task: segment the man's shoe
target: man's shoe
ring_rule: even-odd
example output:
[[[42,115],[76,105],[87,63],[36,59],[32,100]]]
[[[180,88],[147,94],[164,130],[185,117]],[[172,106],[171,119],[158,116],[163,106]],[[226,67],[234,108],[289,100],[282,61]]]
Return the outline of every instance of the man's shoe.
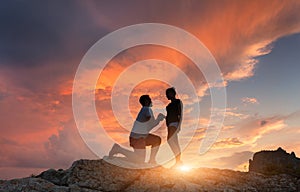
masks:
[[[117,154],[120,147],[118,144],[114,144],[112,148],[109,153],[109,158],[113,158],[114,155]]]

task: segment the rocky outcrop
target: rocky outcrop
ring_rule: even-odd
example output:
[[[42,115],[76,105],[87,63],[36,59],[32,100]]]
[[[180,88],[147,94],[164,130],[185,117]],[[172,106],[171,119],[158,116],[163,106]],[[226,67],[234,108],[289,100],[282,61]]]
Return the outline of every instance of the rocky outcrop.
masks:
[[[57,170],[51,169],[46,171],[35,177],[31,177],[6,181],[0,181],[0,192],[35,192],[39,191],[48,192],[88,192],[111,191],[201,191],[289,191],[300,191],[300,180],[293,176],[284,174],[272,176],[267,176],[253,172],[239,172],[230,170],[226,170],[203,168],[195,169],[185,173],[175,169],[169,169],[161,167],[140,170],[136,169],[126,169],[110,164],[103,160],[80,160],[73,163],[73,164],[68,170]]]
[[[300,177],[300,159],[296,157],[295,153],[293,152],[290,154],[286,152],[286,151],[279,147],[277,150],[273,151],[261,151],[254,154],[253,159],[254,160],[249,160],[249,171],[257,172],[260,173],[268,175],[285,174],[289,174],[298,177]]]

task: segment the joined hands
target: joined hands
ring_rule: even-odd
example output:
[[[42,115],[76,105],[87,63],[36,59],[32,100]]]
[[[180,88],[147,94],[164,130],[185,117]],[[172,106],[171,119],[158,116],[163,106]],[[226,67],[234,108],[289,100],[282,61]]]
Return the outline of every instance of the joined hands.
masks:
[[[160,113],[159,113],[157,117],[157,118],[159,121],[163,121],[164,120],[166,116],[164,114]]]

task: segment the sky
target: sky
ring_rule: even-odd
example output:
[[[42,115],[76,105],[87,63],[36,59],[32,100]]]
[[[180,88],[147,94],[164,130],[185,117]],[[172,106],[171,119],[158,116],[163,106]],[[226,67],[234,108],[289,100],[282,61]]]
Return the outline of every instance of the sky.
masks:
[[[80,135],[74,119],[72,105],[72,88],[76,71],[85,54],[99,39],[120,28],[139,23],[161,23],[175,26],[185,30],[197,37],[213,55],[222,73],[227,96],[227,104],[224,123],[216,141],[206,154],[199,154],[199,147],[205,136],[211,108],[211,95],[204,76],[196,70],[192,61],[181,53],[166,47],[151,45],[137,46],[124,51],[113,58],[99,75],[95,92],[95,101],[99,120],[111,138],[123,145],[128,147],[128,126],[124,129],[117,120],[112,111],[111,100],[114,84],[126,69],[136,62],[147,59],[157,59],[169,62],[183,71],[198,87],[197,94],[199,101],[192,100],[190,96],[179,89],[178,95],[183,101],[187,117],[193,113],[191,105],[200,104],[199,124],[193,137],[183,152],[183,163],[196,167],[207,167],[226,168],[245,171],[249,160],[255,152],[262,150],[275,150],[279,147],[300,156],[300,101],[300,61],[300,5],[299,1],[237,1],[233,0],[215,1],[132,1],[57,1],[17,0],[1,2],[0,11],[0,149],[0,179],[6,179],[29,176],[50,168],[68,168],[74,160],[83,158],[88,159],[100,158],[91,151]],[[172,86],[160,81],[150,80],[137,84],[131,92],[127,104],[131,115],[127,122],[131,122],[139,111],[138,97],[142,94],[148,94],[155,100],[153,108],[155,113],[162,111],[168,102],[164,95],[165,88]],[[159,62],[154,65],[141,65],[131,70],[125,83],[134,81],[143,74],[141,70],[160,76],[167,75]],[[185,133],[192,134],[188,126],[195,121],[188,118],[185,124],[187,128],[179,135],[184,143]],[[160,135],[165,143],[166,131],[165,125],[161,124],[155,133]],[[116,89],[117,94],[124,95],[123,89]],[[177,79],[176,73],[167,77]],[[98,130],[89,130],[96,134]]]

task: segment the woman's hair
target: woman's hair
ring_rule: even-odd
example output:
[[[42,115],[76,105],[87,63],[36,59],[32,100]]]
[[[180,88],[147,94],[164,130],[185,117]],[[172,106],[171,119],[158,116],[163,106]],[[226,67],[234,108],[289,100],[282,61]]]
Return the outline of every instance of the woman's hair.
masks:
[[[173,93],[175,97],[176,93],[176,92],[174,87],[169,87],[171,88],[166,89],[166,94],[171,93],[172,95]]]
[[[151,99],[149,95],[142,95],[139,99],[140,104],[143,106],[145,106],[147,101],[151,101]]]

